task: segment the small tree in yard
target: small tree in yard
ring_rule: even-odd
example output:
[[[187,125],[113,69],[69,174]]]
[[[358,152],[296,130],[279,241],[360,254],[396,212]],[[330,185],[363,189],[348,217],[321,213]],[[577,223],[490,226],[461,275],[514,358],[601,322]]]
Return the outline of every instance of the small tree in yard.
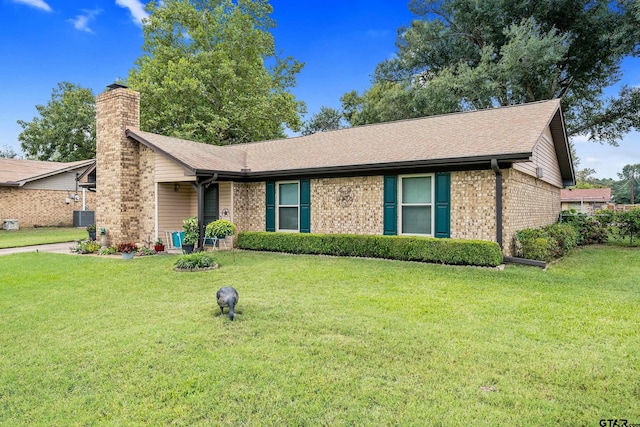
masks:
[[[633,238],[634,234],[638,234],[640,231],[640,208],[637,208],[626,211],[622,211],[615,214],[614,221],[617,228],[617,233],[621,238],[625,238],[628,234],[630,241],[630,246],[634,245],[633,244]]]

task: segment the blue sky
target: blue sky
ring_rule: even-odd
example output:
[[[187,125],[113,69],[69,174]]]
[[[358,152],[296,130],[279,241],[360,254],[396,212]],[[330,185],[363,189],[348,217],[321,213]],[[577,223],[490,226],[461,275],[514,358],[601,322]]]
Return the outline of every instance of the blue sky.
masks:
[[[143,7],[147,0],[91,0],[82,2],[62,0],[0,0],[0,147],[8,146],[20,154],[20,146],[17,138],[22,129],[15,121],[20,120],[30,121],[37,115],[36,104],[46,104],[58,82],[67,81],[92,89],[96,95],[117,78],[126,78],[136,58],[140,56],[143,41],[140,21],[146,14]],[[277,27],[274,31],[277,51],[306,63],[292,92],[307,105],[308,117],[323,106],[340,107],[340,95],[351,90],[361,91],[368,88],[375,65],[394,54],[397,28],[410,23],[412,16],[407,7],[408,0],[271,0]],[[596,177],[615,177],[625,164],[640,163],[640,133],[629,134],[617,147],[590,143],[578,138],[574,141],[581,161],[580,168],[591,167],[597,171]],[[640,58],[624,61],[624,83],[640,87]]]

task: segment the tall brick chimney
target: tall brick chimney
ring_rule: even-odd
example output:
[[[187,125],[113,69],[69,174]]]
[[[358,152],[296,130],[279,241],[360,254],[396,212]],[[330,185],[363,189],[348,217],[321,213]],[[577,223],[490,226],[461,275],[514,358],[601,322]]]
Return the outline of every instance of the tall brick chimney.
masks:
[[[125,134],[126,128],[140,129],[140,94],[124,86],[113,83],[105,92],[97,96],[96,107],[96,149],[97,199],[95,216],[97,228],[107,228],[107,237],[110,245],[126,242],[141,242],[142,229],[140,230],[141,199],[140,168],[140,148],[138,143],[129,140]]]

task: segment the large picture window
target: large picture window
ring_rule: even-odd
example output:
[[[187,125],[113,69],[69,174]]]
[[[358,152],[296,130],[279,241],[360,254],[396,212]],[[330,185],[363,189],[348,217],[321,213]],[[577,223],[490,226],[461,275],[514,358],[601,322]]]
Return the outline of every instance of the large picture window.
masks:
[[[299,213],[300,209],[299,196],[299,182],[281,182],[277,183],[277,223],[279,231],[299,231]]]
[[[399,219],[399,225],[401,234],[417,235],[433,235],[433,175],[410,175],[399,177],[400,210]]]

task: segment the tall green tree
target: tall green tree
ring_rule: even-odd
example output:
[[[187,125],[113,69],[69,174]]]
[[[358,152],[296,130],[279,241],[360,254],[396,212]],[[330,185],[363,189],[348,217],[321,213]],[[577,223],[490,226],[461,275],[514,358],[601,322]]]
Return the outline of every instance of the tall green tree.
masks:
[[[619,180],[615,182],[612,187],[612,191],[614,194],[616,203],[625,204],[632,204],[640,202],[640,164],[630,164],[624,166],[621,173],[618,173]]]
[[[10,147],[5,145],[1,148],[0,149],[0,158],[15,158],[17,157],[17,153]]]
[[[341,128],[345,127],[344,118],[342,113],[336,109],[330,107],[322,106],[319,112],[315,114],[307,121],[303,124],[302,135],[310,135],[319,132],[342,129]]]
[[[304,105],[287,90],[295,85],[295,77],[304,65],[289,57],[281,58],[276,55],[274,39],[269,31],[276,24],[270,17],[272,9],[267,0],[164,0],[151,2],[146,6],[150,16],[143,26],[144,38],[143,53],[129,73],[128,84],[141,93],[141,125],[144,130],[212,144],[230,144],[284,137],[284,126],[299,132],[301,125],[300,114],[304,112]]]
[[[409,5],[416,18],[409,27],[399,29],[396,56],[379,64],[376,68],[372,87],[361,95],[350,93],[343,96],[343,107],[352,124],[360,124],[386,120],[388,116],[407,118],[425,115],[562,98],[569,135],[586,135],[592,140],[616,145],[618,140],[630,130],[640,128],[640,92],[637,88],[623,87],[616,98],[606,99],[603,91],[621,80],[621,62],[626,57],[640,53],[640,6],[638,0],[590,0],[525,1],[517,2],[462,0],[412,0]],[[399,100],[409,104],[398,107]],[[440,101],[431,99],[440,96]]]
[[[95,157],[96,138],[95,123],[95,96],[91,90],[69,82],[61,82],[52,91],[51,100],[45,105],[35,105],[39,115],[29,122],[21,120],[16,121],[23,129],[18,138],[26,158],[47,161],[69,162],[90,159]]]

